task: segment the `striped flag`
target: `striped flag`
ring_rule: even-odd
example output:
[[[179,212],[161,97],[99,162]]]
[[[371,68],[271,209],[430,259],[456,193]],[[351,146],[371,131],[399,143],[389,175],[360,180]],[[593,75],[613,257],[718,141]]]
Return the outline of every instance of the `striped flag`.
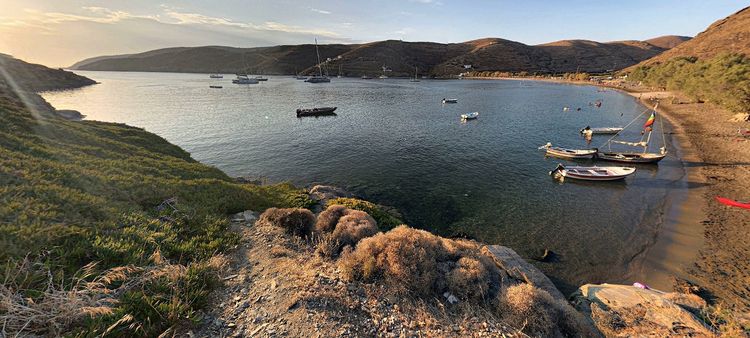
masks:
[[[650,116],[645,123],[643,127],[644,131],[645,130],[649,128],[654,124],[655,120],[655,116],[656,112],[654,111],[653,111]]]

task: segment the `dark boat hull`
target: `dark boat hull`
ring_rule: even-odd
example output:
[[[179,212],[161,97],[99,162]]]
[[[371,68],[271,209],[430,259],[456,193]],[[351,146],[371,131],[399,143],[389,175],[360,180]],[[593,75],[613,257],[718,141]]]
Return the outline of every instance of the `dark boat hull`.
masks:
[[[644,153],[618,153],[612,152],[610,153],[600,152],[596,154],[596,159],[615,162],[626,163],[656,163],[666,157],[666,154]]]
[[[299,119],[299,117],[322,116],[336,116],[335,111],[338,107],[321,107],[323,108],[301,109],[297,109],[296,114]]]

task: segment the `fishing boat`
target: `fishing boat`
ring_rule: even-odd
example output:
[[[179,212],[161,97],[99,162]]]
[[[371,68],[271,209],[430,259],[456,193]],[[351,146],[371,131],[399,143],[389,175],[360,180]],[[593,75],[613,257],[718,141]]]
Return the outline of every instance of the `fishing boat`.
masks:
[[[593,134],[616,134],[622,131],[625,128],[615,127],[599,127],[597,128],[590,128]],[[583,133],[585,129],[581,129],[579,133]]]
[[[578,166],[570,166],[566,167],[559,163],[556,168],[549,173],[551,176],[563,178],[567,178],[592,181],[609,181],[620,180],[636,172],[636,168],[630,167],[620,167],[616,166],[606,167],[590,166],[592,167]]]
[[[477,112],[472,112],[470,113],[462,114],[461,117],[463,120],[467,120],[474,119],[478,118],[479,113]]]
[[[317,108],[307,108],[309,109],[298,108],[296,111],[296,115],[298,118],[302,117],[315,116],[313,117],[322,116],[337,116],[334,112],[338,107],[319,107]]]
[[[551,156],[560,158],[571,159],[591,159],[596,155],[597,151],[596,149],[570,149],[559,147],[553,147],[551,143],[547,143],[546,145],[540,147],[539,149],[545,150],[545,156]]]
[[[649,117],[643,125],[640,140],[636,142],[615,140],[620,134],[619,132],[609,139],[603,146],[599,147],[600,151],[597,152],[595,158],[601,160],[626,163],[656,163],[665,158],[667,154],[666,145],[666,138],[664,132],[663,121],[661,124],[660,129],[662,136],[662,145],[657,153],[648,151],[656,119],[656,110],[658,107],[658,102],[653,108]],[[643,151],[616,151],[611,148],[612,144],[618,144],[632,147],[643,148]],[[643,115],[649,111],[647,110],[642,113],[629,123],[625,128],[631,125]],[[601,150],[606,146],[606,150]]]
[[[223,86],[217,85],[211,85],[208,87],[216,89],[220,89],[224,87]]]
[[[317,66],[319,70],[319,73],[310,77],[305,80],[305,82],[310,83],[331,83],[330,78],[326,75],[324,75],[322,70],[319,52],[317,41],[317,39],[315,39],[315,45],[317,60]]]
[[[236,78],[232,80],[232,83],[237,84],[257,84],[260,82],[255,78],[251,78],[246,75],[242,75],[238,74]]]
[[[718,196],[716,196],[717,201],[723,204],[730,206],[742,208],[746,209],[750,209],[750,202],[741,202],[734,200]]]
[[[450,103],[458,103],[458,99],[447,99],[445,97],[442,101],[443,104]]]
[[[215,79],[219,79],[223,78],[223,75],[219,74],[210,74],[210,76],[208,77]]]

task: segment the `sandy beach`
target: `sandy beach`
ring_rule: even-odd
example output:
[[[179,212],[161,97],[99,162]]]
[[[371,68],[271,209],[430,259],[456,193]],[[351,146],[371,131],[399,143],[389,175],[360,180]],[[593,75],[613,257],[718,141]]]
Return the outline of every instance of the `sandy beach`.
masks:
[[[750,122],[743,120],[744,115],[730,112],[710,103],[695,103],[678,93],[662,91],[620,83],[596,83],[585,81],[572,81],[544,78],[504,78],[510,80],[530,80],[605,87],[621,91],[641,101],[646,107],[652,107],[657,99],[660,103],[658,111],[672,127],[672,137],[676,142],[678,156],[687,170],[682,188],[688,192],[684,196],[678,195],[668,200],[662,219],[662,227],[654,246],[640,258],[642,262],[632,277],[648,280],[656,286],[663,287],[673,279],[666,276],[665,272],[671,272],[674,276],[691,282],[701,287],[701,295],[716,303],[733,308],[736,313],[750,313],[750,212],[744,209],[729,207],[717,202],[715,198],[719,196],[741,201],[750,200],[747,189],[750,185],[750,137],[739,136],[738,130],[750,128]]]

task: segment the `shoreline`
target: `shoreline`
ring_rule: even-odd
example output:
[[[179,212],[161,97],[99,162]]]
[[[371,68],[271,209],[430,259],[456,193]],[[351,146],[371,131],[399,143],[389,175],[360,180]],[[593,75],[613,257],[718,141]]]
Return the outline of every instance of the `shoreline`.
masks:
[[[558,79],[521,77],[504,77],[500,78],[470,78],[466,79],[534,81],[573,85],[586,85],[618,91],[632,97],[646,107],[653,106],[652,98],[662,99],[658,111],[671,127],[670,139],[677,140],[675,150],[684,167],[685,175],[675,193],[670,193],[664,203],[667,207],[662,214],[663,220],[653,246],[642,253],[642,267],[633,269],[633,276],[650,276],[656,280],[655,286],[665,283],[664,277],[653,277],[659,271],[670,273],[699,287],[701,295],[710,302],[731,308],[740,313],[750,311],[750,289],[745,288],[750,279],[750,252],[747,248],[746,238],[750,238],[750,213],[737,208],[730,208],[713,201],[714,196],[724,196],[739,200],[748,198],[746,188],[750,183],[750,148],[746,144],[750,139],[737,136],[737,128],[750,128],[750,124],[738,120],[739,115],[709,103],[693,103],[680,93],[656,90],[620,82],[599,83]],[[680,254],[686,249],[693,251],[691,255]]]

